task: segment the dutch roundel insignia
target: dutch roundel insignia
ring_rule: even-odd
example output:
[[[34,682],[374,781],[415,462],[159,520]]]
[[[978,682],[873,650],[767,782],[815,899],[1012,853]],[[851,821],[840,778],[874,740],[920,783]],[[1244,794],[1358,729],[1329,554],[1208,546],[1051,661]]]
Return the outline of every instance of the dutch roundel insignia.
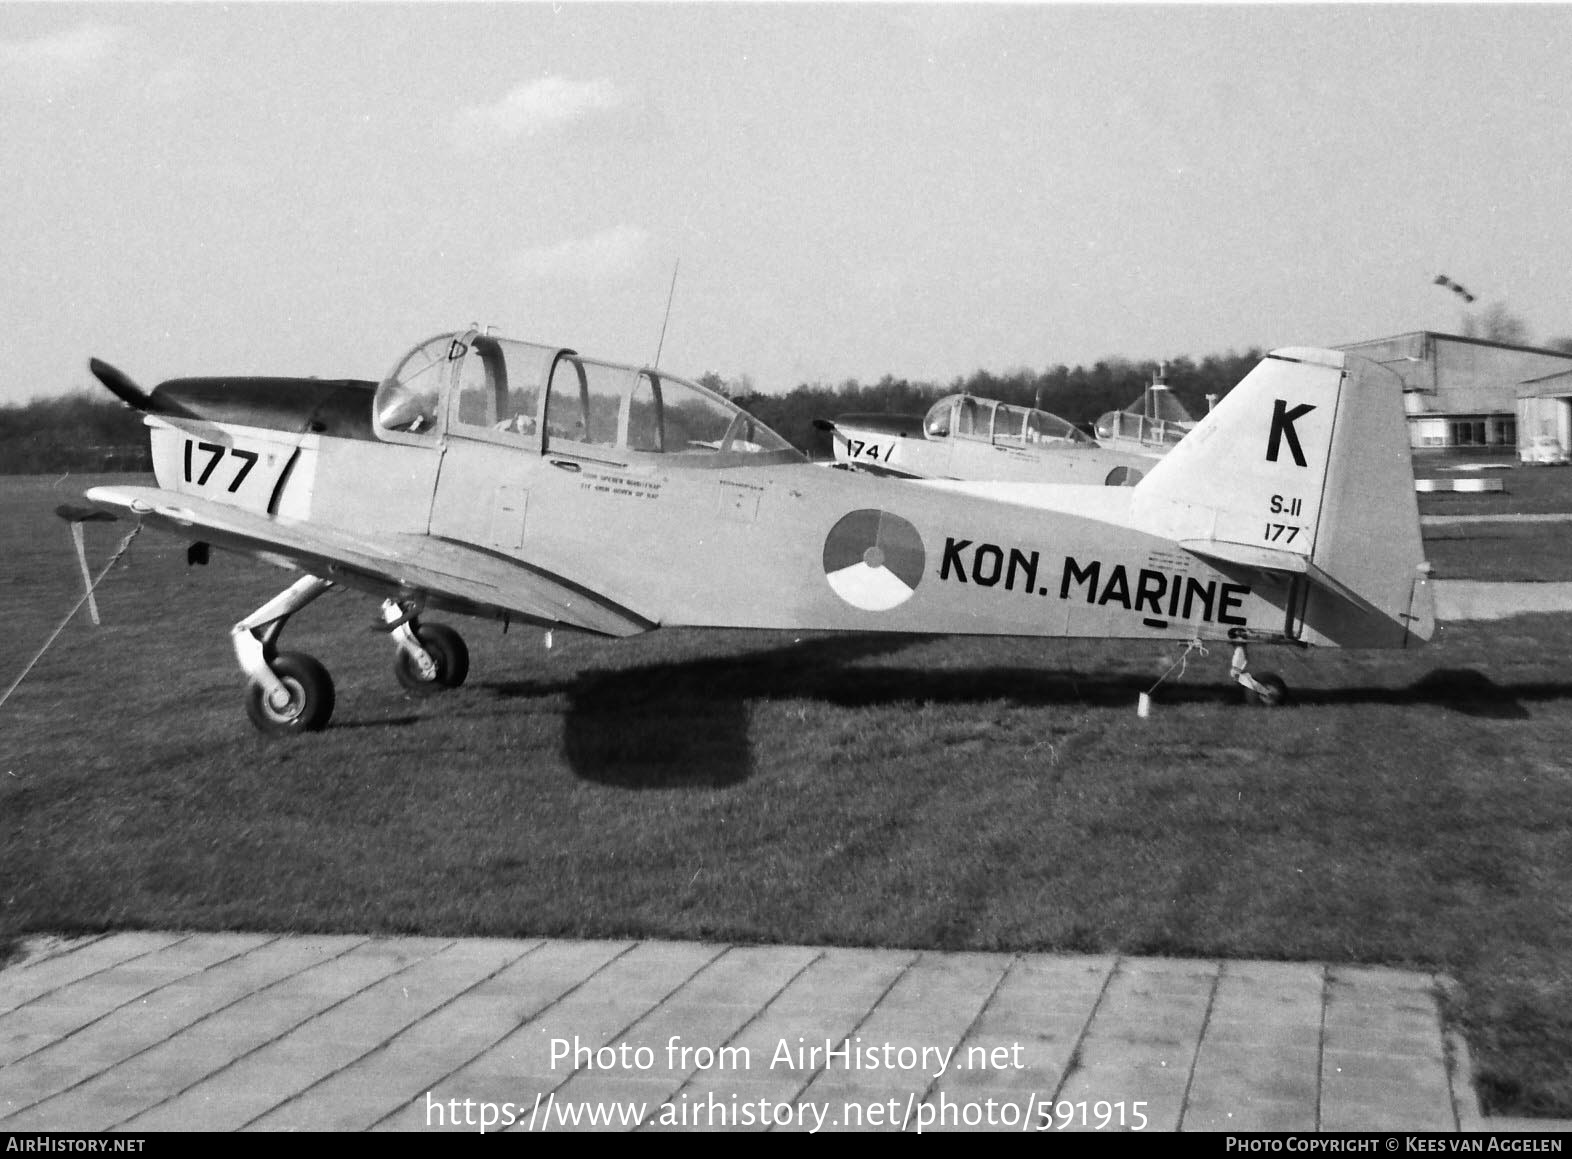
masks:
[[[902,518],[880,510],[865,509],[848,513],[836,523],[825,540],[823,562],[827,580],[838,596],[849,604],[867,611],[889,610],[911,598],[925,571],[925,551],[916,527]]]

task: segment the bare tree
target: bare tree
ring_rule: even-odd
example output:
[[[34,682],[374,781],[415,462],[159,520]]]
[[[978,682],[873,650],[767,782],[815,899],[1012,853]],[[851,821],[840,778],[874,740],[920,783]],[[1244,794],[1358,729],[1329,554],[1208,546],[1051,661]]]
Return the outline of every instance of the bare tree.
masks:
[[[726,380],[719,373],[712,371],[707,371],[697,379],[698,384],[726,397],[731,397],[731,390]]]
[[[1516,345],[1528,345],[1529,333],[1527,326],[1520,318],[1513,314],[1501,303],[1492,303],[1475,315],[1469,315],[1464,319],[1463,336]]]

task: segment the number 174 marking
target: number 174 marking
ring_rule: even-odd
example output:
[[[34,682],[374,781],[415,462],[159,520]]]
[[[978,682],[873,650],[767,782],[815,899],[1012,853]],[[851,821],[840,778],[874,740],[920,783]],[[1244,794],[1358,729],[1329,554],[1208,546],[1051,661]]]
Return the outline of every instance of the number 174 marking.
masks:
[[[850,457],[855,458],[865,457],[877,461],[881,461],[881,448],[879,444],[860,440],[848,440],[848,445]],[[887,462],[893,452],[894,447],[893,442],[887,451],[882,452],[882,460]]]

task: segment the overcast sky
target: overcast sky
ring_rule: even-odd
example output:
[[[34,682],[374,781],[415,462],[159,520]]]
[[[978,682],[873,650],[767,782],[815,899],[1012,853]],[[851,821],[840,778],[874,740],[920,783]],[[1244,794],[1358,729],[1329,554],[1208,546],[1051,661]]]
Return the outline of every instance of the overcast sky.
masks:
[[[715,4],[95,5],[0,3],[0,131],[5,189],[0,227],[0,403],[86,386],[88,356],[108,358],[145,384],[192,373],[269,373],[378,378],[417,340],[474,322],[623,362],[653,360],[674,263],[681,262],[661,364],[677,374],[747,375],[763,389],[886,375],[941,382],[972,371],[1211,354],[1255,346],[1337,344],[1424,328],[1456,331],[1463,302],[1432,280],[1442,273],[1522,318],[1535,342],[1572,334],[1572,9],[1559,6],[1076,6]]]

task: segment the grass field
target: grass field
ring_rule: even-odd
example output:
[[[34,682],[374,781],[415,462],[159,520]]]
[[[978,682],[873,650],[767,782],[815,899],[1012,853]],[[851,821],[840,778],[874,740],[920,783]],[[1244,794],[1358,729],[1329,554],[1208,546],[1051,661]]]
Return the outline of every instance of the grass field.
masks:
[[[1297,706],[1275,711],[1241,708],[1219,650],[1162,684],[1150,719],[1137,718],[1136,700],[1178,656],[1158,645],[665,631],[617,643],[560,633],[550,653],[537,633],[460,620],[474,658],[470,684],[437,700],[408,698],[393,680],[391,644],[371,629],[376,604],[360,595],[328,596],[292,620],[282,647],[315,653],[336,676],[340,705],[329,732],[289,742],[262,741],[245,721],[228,627],[289,582],[284,572],[216,553],[209,568],[186,568],[183,543],[147,531],[99,591],[105,626],[74,620],[0,711],[0,942],[25,934],[143,927],[496,935],[649,936],[986,950],[1089,951],[1378,963],[1443,970],[1459,981],[1447,1012],[1467,1038],[1488,1110],[1572,1117],[1572,672],[1572,615],[1444,627],[1431,647],[1408,653],[1254,654],[1254,666],[1286,677]],[[75,601],[81,587],[66,528],[50,513],[92,480],[0,479],[0,591],[10,612],[7,686]],[[1572,579],[1571,525],[1538,524],[1510,552],[1521,578]],[[1447,531],[1437,571],[1457,579],[1501,567],[1501,545]],[[1572,510],[1572,471],[1512,472],[1546,509]],[[89,525],[90,558],[104,561],[126,528]],[[1425,497],[1426,511],[1489,498]]]
[[[1555,579],[1572,581],[1572,524],[1548,527],[1533,523],[1481,523],[1428,528],[1426,534],[1429,557],[1436,576],[1510,582]],[[1434,493],[1420,496],[1421,510],[1427,514],[1446,516],[1477,514],[1543,514],[1572,512],[1572,470],[1558,466],[1486,471],[1484,477],[1502,479],[1505,491],[1497,493]],[[1450,473],[1427,468],[1421,463],[1415,465],[1423,476],[1445,478]]]

